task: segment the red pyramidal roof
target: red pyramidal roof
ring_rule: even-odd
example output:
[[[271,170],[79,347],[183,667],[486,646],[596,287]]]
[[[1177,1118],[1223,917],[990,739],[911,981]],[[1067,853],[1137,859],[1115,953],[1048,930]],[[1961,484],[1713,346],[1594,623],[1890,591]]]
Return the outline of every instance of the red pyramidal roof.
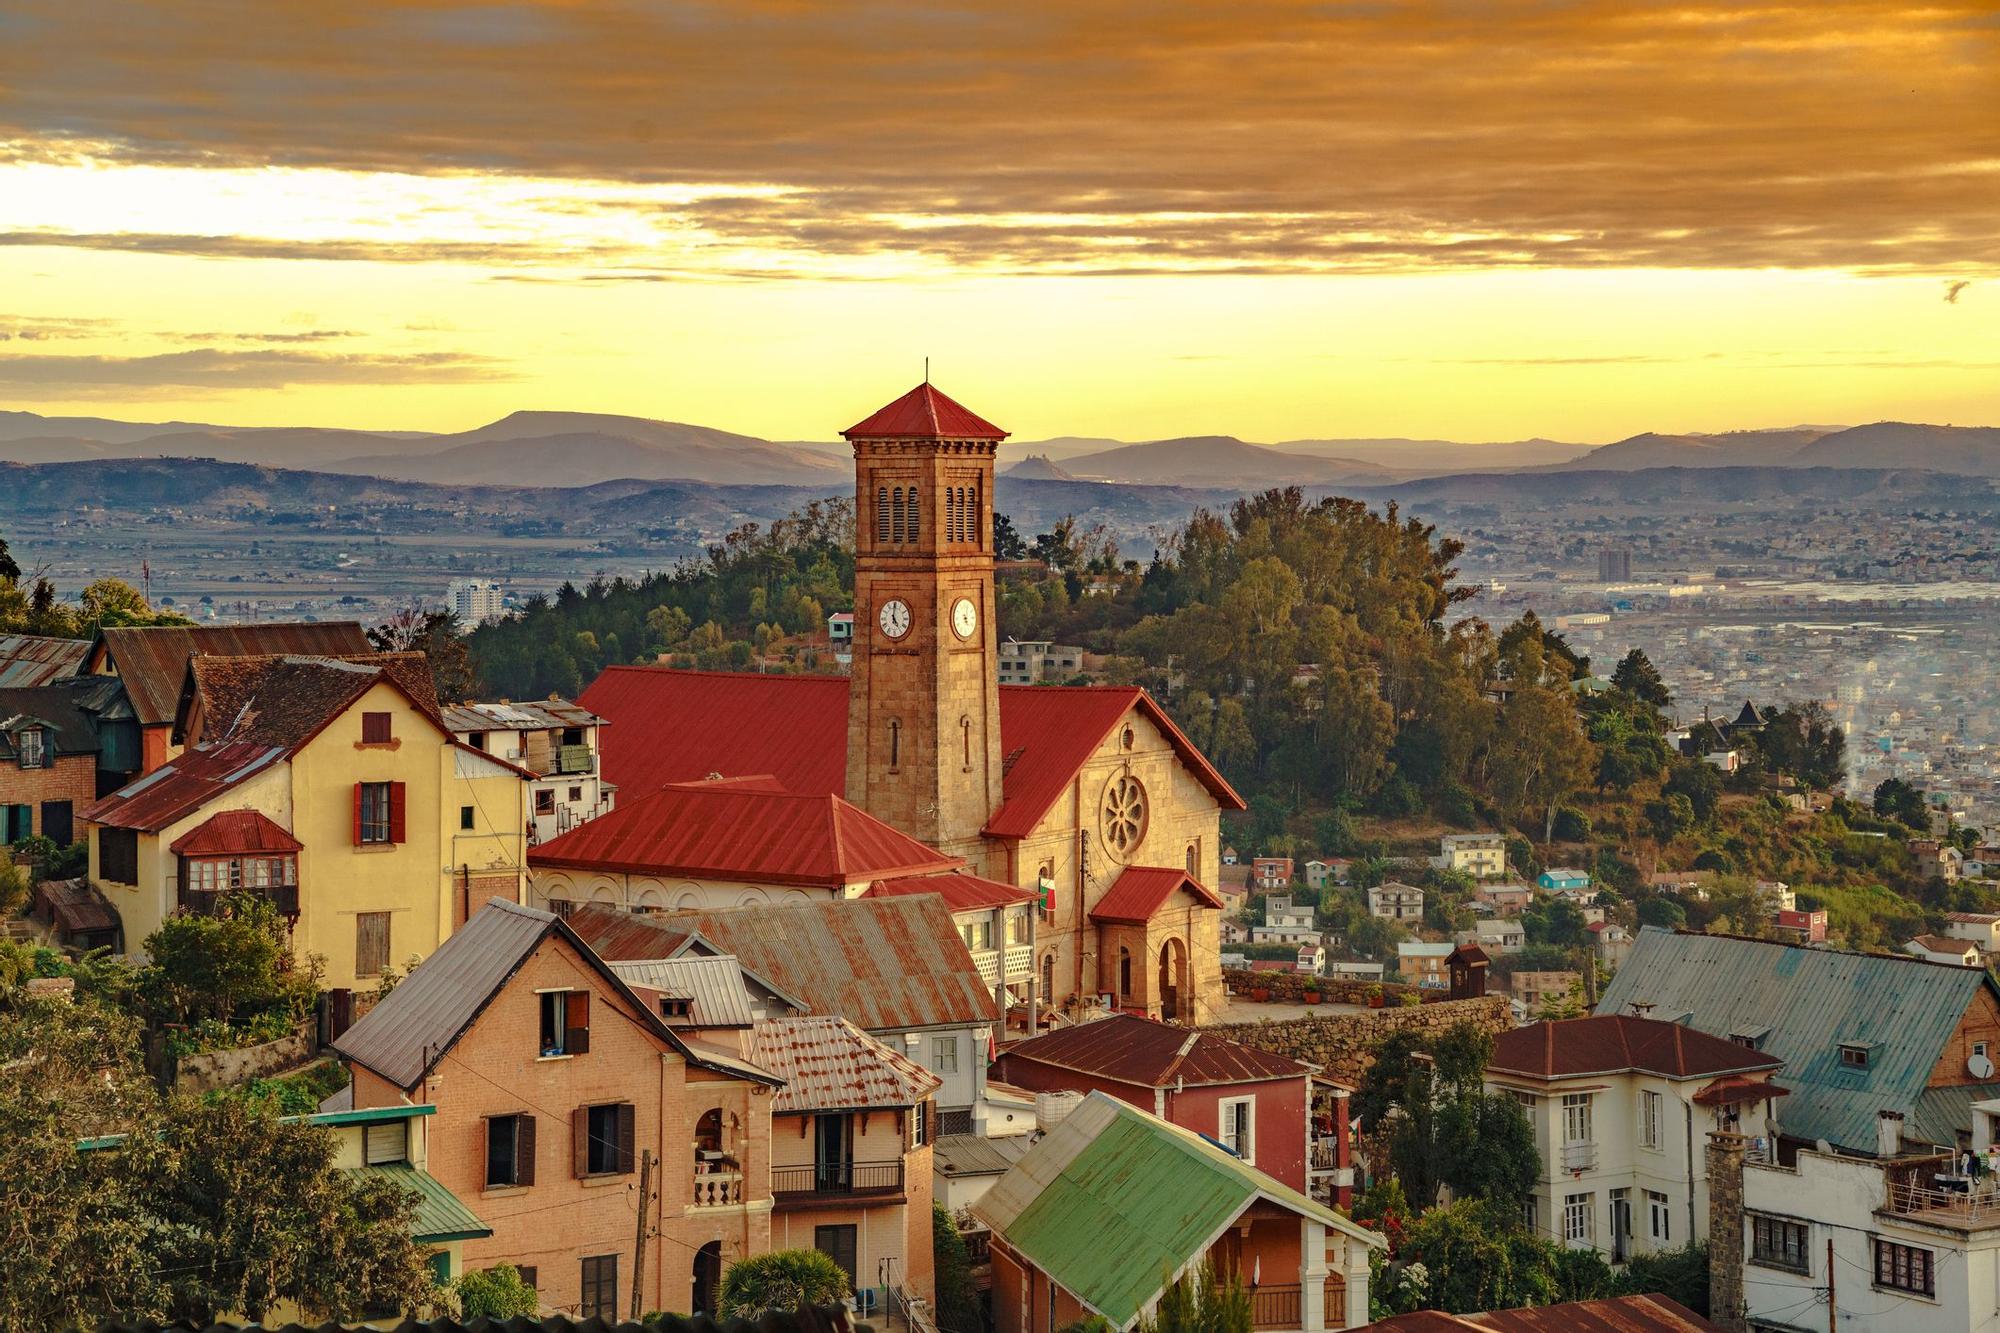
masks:
[[[841,434],[848,439],[888,439],[1004,440],[1010,434],[978,416],[940,392],[926,381]]]

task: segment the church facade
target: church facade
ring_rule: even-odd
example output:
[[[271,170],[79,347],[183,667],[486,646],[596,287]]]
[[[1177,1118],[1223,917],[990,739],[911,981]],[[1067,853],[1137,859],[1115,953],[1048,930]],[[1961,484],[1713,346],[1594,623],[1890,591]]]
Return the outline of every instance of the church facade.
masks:
[[[999,686],[992,541],[993,460],[1004,433],[925,383],[848,430],[856,467],[856,572],[852,677],[748,676],[642,667],[610,667],[580,698],[581,705],[611,722],[602,750],[606,774],[631,798],[672,783],[765,777],[790,793],[837,796],[978,875],[1032,892],[1038,914],[1033,972],[1010,987],[1017,1017],[1101,1005],[1177,1022],[1207,1022],[1220,1007],[1220,813],[1244,808],[1240,797],[1146,692],[1133,687]]]

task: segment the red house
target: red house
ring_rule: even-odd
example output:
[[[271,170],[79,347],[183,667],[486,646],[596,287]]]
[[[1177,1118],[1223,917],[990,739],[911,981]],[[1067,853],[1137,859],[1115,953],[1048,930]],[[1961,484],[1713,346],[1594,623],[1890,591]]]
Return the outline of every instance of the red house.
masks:
[[[1827,936],[1827,914],[1823,909],[1803,910],[1779,910],[1772,919],[1773,932],[1782,939],[1799,944],[1825,943]]]
[[[1034,1091],[1102,1092],[1211,1139],[1275,1179],[1307,1195],[1345,1206],[1352,1191],[1351,1145],[1346,1104],[1350,1089],[1317,1077],[1312,1066],[1256,1048],[1133,1015],[1118,1015],[1049,1033],[1009,1047],[994,1062],[991,1078]]]

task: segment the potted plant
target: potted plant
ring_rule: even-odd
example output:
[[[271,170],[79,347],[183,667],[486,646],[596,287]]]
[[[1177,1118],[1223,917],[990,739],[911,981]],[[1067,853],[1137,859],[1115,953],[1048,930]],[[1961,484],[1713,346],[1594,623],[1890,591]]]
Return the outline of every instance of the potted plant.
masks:
[[[1261,1003],[1270,1001],[1271,995],[1271,990],[1268,984],[1256,983],[1251,987],[1250,996],[1253,1001]]]
[[[1380,984],[1370,986],[1367,993],[1367,1001],[1368,1007],[1378,1009],[1384,1007],[1385,1001],[1385,994]]]
[[[1303,994],[1304,1003],[1308,1005],[1317,1005],[1321,1003],[1321,992],[1315,987],[1308,987]]]

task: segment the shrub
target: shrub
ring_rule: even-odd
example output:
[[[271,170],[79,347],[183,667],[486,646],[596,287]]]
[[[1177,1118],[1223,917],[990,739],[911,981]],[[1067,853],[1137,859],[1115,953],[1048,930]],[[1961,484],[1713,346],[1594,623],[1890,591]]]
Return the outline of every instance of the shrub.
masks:
[[[525,1281],[513,1265],[504,1263],[488,1269],[467,1271],[454,1283],[461,1309],[460,1318],[469,1321],[482,1317],[503,1319],[534,1314],[540,1305],[536,1290]]]
[[[831,1257],[818,1250],[793,1249],[773,1251],[743,1259],[731,1266],[723,1278],[718,1301],[718,1317],[756,1319],[768,1312],[784,1312],[844,1301],[853,1293],[847,1274]]]
[[[1553,835],[1556,840],[1567,842],[1588,842],[1592,836],[1592,825],[1588,816],[1573,807],[1563,806],[1556,811],[1553,823]]]

